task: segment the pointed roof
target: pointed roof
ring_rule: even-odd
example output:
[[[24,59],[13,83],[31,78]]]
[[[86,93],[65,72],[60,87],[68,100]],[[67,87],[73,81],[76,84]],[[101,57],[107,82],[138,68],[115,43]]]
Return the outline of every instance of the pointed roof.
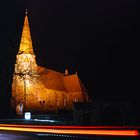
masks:
[[[83,85],[80,79],[77,74],[66,75],[62,73],[49,69],[47,69],[39,66],[38,65],[37,70],[40,76],[38,77],[43,80],[44,81],[42,81],[44,85],[46,88],[56,90],[70,92],[78,92],[87,93],[87,91]]]
[[[82,83],[77,74],[73,74],[71,75],[65,76],[63,77],[64,83],[66,90],[66,91],[71,92],[82,92],[82,91],[86,93],[88,92],[86,90]]]
[[[27,11],[26,13],[26,17],[25,15],[24,23],[23,27],[21,40],[19,49],[19,53],[18,54],[24,53],[29,54],[34,54],[32,43],[32,41],[31,37],[29,24],[28,20]]]

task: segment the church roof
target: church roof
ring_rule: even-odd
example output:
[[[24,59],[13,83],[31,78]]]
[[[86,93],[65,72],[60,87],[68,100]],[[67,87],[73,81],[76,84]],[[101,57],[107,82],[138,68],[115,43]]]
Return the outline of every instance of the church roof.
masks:
[[[38,73],[40,73],[40,79],[42,79],[42,83],[44,83],[44,85],[46,88],[56,90],[70,92],[82,92],[80,91],[86,92],[86,90],[83,85],[77,74],[67,75],[64,74],[59,72],[53,71],[55,70],[46,69],[42,67],[38,67]]]
[[[62,76],[63,78],[63,74],[60,73],[49,69],[45,69],[44,67],[44,74],[43,72],[40,76],[41,80],[45,87],[45,88],[50,89],[56,90],[65,91],[65,87],[64,86]]]
[[[24,20],[24,23],[22,33],[20,45],[19,49],[19,53],[18,54],[22,53],[33,54],[34,54],[32,43],[31,34],[30,33],[30,29],[28,19],[27,13]]]
[[[80,80],[77,74],[71,74],[73,75],[68,75],[63,77],[65,87],[68,92],[79,92],[84,91],[85,92],[86,91],[83,85],[82,85]]]

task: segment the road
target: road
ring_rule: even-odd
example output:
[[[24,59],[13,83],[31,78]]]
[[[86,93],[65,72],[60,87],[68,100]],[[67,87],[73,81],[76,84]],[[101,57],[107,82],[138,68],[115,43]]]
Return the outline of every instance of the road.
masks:
[[[14,116],[13,117],[9,116],[8,115],[6,119],[4,115],[4,117],[0,119],[0,140],[36,140],[40,139],[45,140],[51,140],[58,139],[65,140],[69,139],[82,140],[88,139],[97,140],[121,139],[122,137],[127,139],[132,139],[132,140],[140,138],[139,133],[140,127],[130,126],[80,126],[76,126],[71,123],[71,117],[64,117],[67,119],[62,119],[62,117],[60,116],[42,115],[44,116],[33,116],[31,120],[26,120],[22,117],[18,118]]]
[[[84,138],[93,139],[98,138],[103,139],[116,138],[120,139],[121,137],[126,138],[132,139],[140,137],[139,136],[139,127],[130,127],[112,126],[56,126],[38,125],[33,125],[7,124],[0,124],[0,140],[15,140],[19,139],[24,140],[39,139],[43,139],[43,140],[49,137],[50,140],[54,139],[58,139],[61,137],[62,140],[69,139],[86,139]]]

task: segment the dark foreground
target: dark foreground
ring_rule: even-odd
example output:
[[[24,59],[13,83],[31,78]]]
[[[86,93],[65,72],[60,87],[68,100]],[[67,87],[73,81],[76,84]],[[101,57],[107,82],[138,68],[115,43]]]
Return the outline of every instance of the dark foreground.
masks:
[[[131,140],[140,139],[139,132],[139,127],[132,127],[112,126],[61,126],[54,126],[46,125],[22,124],[0,124],[0,140],[37,140],[39,139],[44,140],[48,139],[49,140],[55,140],[59,139],[64,140],[73,140],[71,139],[78,140],[86,140],[84,139],[91,140],[121,140],[119,139],[127,140]]]
[[[31,133],[25,132],[27,133],[23,132],[9,131],[0,131],[0,140],[121,140],[119,139],[124,140],[138,140],[140,137],[138,136],[132,137],[134,136],[102,136],[96,135],[98,136],[94,135],[90,136],[91,135],[71,135],[61,134],[57,134],[41,133]]]
[[[85,126],[87,125],[82,126],[74,125],[71,119],[71,117],[65,116],[65,119],[61,116],[58,117],[50,115],[46,115],[42,116],[33,116],[33,118],[29,120],[25,120],[23,116],[19,117],[10,116],[1,118],[0,121],[0,140],[59,140],[109,140],[121,140],[119,139],[127,140],[131,140],[140,139],[139,132],[140,132],[140,128],[139,127],[129,126]]]

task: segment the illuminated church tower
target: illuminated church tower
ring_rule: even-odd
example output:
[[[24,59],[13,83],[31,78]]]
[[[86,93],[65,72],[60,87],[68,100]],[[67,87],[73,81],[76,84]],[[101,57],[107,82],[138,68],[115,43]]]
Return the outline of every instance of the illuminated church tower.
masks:
[[[63,109],[72,110],[73,102],[88,102],[89,98],[88,97],[87,92],[79,78],[77,74],[78,73],[69,75],[67,68],[64,73],[56,72],[56,71],[48,69],[41,67],[36,64],[35,55],[33,49],[32,41],[29,26],[27,12],[26,14],[23,27],[23,28],[19,51],[16,57],[16,61],[15,68],[13,76],[12,91],[11,101],[11,105],[14,110],[16,110],[17,106],[23,106],[23,111],[40,112],[44,113],[49,112],[58,112],[58,110]]]

